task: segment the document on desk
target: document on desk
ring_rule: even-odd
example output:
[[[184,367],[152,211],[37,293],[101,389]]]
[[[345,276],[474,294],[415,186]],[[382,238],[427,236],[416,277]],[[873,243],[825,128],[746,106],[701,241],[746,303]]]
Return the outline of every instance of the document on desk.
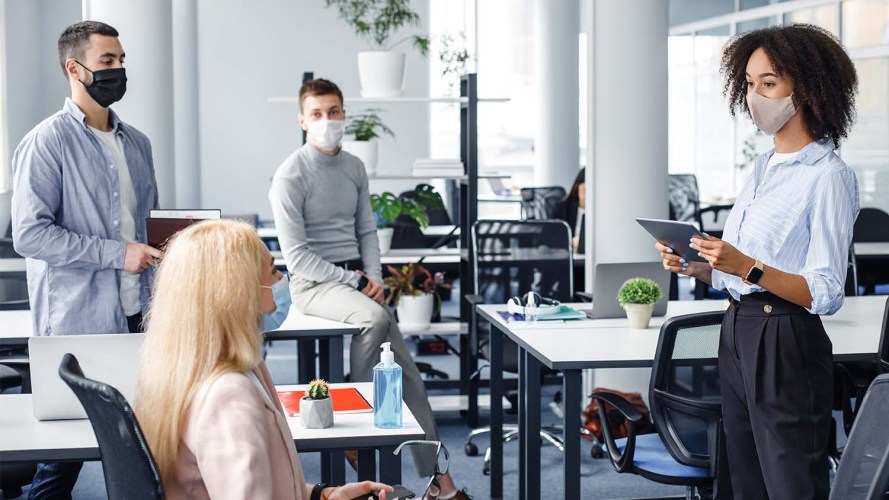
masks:
[[[221,218],[221,210],[217,209],[201,209],[199,210],[150,210],[149,216],[146,220],[147,241],[148,245],[157,248],[162,248],[173,235],[192,224],[205,220],[215,220]]]
[[[334,388],[329,390],[329,395],[332,399],[334,413],[364,413],[373,411],[373,407],[356,388]],[[299,406],[300,399],[305,395],[305,391],[278,391],[278,396],[287,416],[296,416],[300,413]]]
[[[563,304],[559,310],[555,313],[536,315],[536,321],[540,321],[559,322],[569,320],[574,320],[585,319],[586,317],[585,313],[577,310]],[[498,311],[498,314],[507,322],[523,322],[527,321],[523,314],[517,314],[506,311]]]

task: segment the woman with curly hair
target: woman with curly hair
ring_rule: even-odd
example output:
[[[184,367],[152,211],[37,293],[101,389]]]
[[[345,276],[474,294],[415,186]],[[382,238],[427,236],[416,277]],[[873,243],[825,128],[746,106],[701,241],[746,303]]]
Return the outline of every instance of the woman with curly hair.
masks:
[[[719,363],[727,457],[735,499],[792,499],[827,498],[829,486],[827,454],[833,391],[832,347],[818,315],[832,315],[842,306],[848,254],[854,221],[859,211],[859,192],[855,174],[833,151],[847,135],[853,120],[857,78],[854,66],[835,37],[819,27],[799,24],[766,28],[737,36],[726,45],[721,66],[733,116],[738,110],[750,117],[761,131],[774,136],[774,149],[758,157],[752,177],[744,186],[727,221],[723,238],[692,239],[692,246],[706,262],[687,262],[665,246],[656,244],[667,270],[701,279],[732,295],[722,326]]]

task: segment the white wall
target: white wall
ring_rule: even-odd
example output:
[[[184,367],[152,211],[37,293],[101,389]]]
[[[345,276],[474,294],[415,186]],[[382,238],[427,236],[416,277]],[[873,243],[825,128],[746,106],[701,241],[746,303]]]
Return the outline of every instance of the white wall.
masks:
[[[7,94],[7,140],[10,157],[25,134],[41,121],[62,108],[65,97],[69,95],[69,86],[62,73],[57,56],[57,40],[63,29],[81,18],[81,2],[66,0],[5,0],[2,4],[5,13],[2,34],[5,39],[7,65],[3,85]],[[5,232],[9,222],[10,194],[0,195],[0,231]]]
[[[356,53],[368,48],[337,15],[335,10],[325,8],[323,1],[267,0],[203,0],[198,2],[201,188],[202,206],[209,208],[221,208],[224,214],[259,213],[262,218],[272,218],[267,195],[273,173],[285,158],[301,144],[297,104],[268,104],[269,96],[297,96],[304,70],[338,83],[344,92],[347,111],[359,111],[366,106],[351,106],[347,98],[360,95]],[[387,137],[381,142],[378,174],[383,175],[409,174],[414,158],[428,156],[428,106],[420,104],[386,104],[381,117],[396,133],[396,142]],[[428,62],[405,44],[408,60],[405,96],[424,96],[428,94]],[[397,191],[414,186],[413,182],[396,183],[376,181],[371,184],[371,192],[386,189]],[[428,1],[414,0],[413,7],[428,22]]]

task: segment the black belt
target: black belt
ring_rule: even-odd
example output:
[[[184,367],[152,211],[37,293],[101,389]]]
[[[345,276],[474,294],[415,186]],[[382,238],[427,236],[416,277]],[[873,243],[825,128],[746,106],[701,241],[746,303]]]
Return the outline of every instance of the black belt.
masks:
[[[333,265],[344,269],[348,271],[351,271],[363,269],[363,263],[361,258],[356,259],[338,262],[334,262]]]
[[[781,298],[769,292],[755,292],[746,295],[742,295],[740,301],[730,299],[739,316],[767,316],[800,314],[811,314],[803,307]]]

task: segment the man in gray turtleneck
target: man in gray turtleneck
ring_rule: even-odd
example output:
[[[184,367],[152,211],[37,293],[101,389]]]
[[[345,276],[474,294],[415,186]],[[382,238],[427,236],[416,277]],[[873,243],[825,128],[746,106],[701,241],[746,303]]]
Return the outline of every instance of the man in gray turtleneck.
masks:
[[[379,246],[369,198],[368,178],[362,161],[340,148],[344,127],[343,97],[339,88],[328,80],[316,79],[305,82],[300,91],[300,124],[307,133],[308,142],[289,156],[275,173],[269,195],[279,240],[291,278],[290,286],[294,306],[303,313],[367,327],[365,333],[352,337],[350,356],[351,382],[372,382],[373,367],[379,362],[381,343],[390,341],[397,363],[403,368],[403,398],[430,440],[438,440],[438,433],[423,381],[392,315],[384,304]],[[425,450],[415,449],[414,459],[420,476],[433,475],[436,457],[433,449]],[[449,476],[441,477],[442,494],[439,498],[467,498],[463,492],[457,491]]]

